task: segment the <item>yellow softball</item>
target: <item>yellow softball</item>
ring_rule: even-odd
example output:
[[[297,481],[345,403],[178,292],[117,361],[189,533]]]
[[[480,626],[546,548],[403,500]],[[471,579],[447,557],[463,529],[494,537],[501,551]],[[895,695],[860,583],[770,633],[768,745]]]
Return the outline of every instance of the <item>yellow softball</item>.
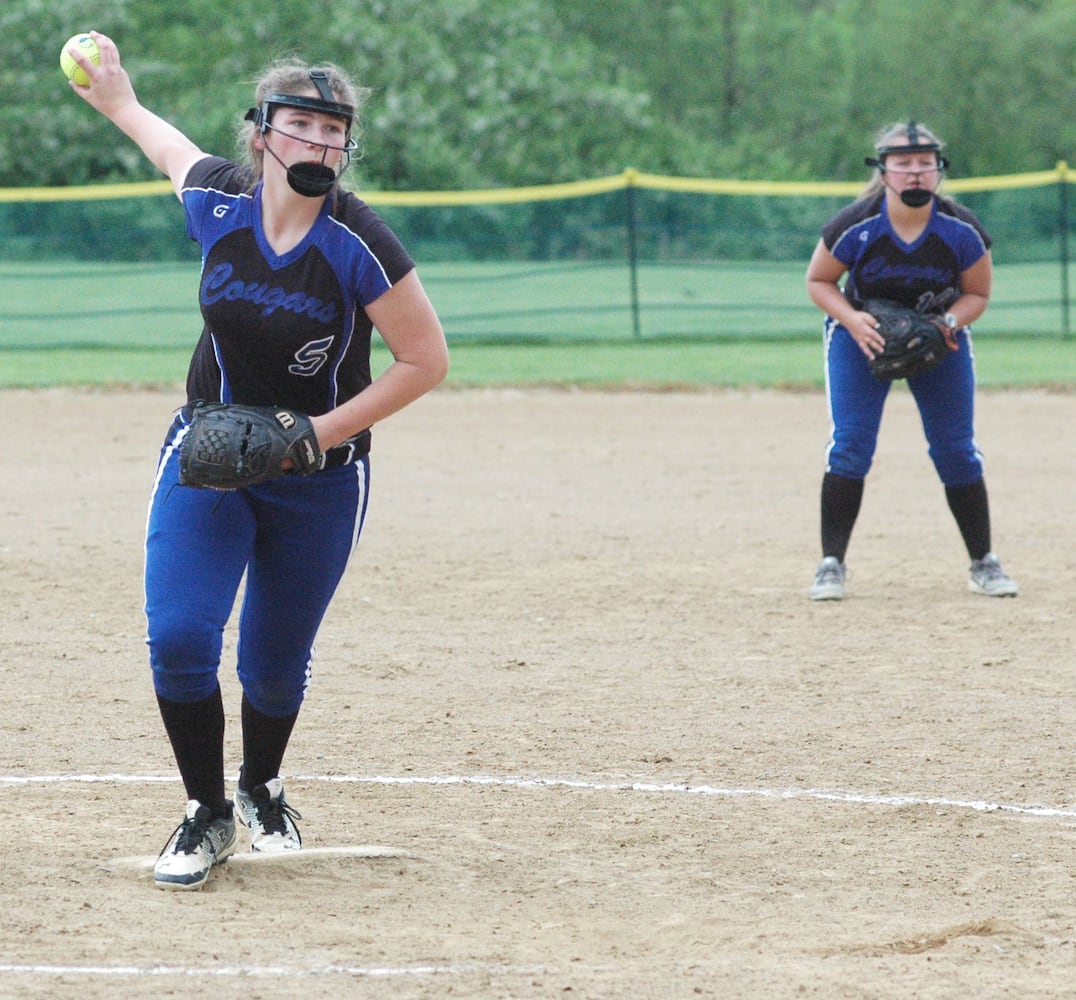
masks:
[[[89,86],[90,81],[86,73],[75,61],[67,51],[70,48],[81,50],[92,62],[99,65],[101,57],[99,49],[96,43],[88,33],[81,33],[73,36],[64,44],[60,57],[60,67],[66,76],[80,86],[85,87]]]

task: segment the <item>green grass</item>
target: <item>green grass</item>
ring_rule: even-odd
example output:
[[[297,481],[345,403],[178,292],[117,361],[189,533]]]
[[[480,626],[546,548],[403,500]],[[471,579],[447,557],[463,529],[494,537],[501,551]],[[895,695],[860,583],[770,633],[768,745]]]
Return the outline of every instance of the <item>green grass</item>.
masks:
[[[511,345],[464,342],[452,346],[452,369],[446,384],[452,386],[567,384],[585,386],[620,386],[674,387],[678,386],[818,388],[822,385],[822,356],[820,340],[760,341],[605,343],[528,343]],[[174,384],[183,382],[190,353],[187,349],[137,350],[97,349],[62,349],[58,350],[0,350],[0,387],[39,387],[64,384],[106,385],[113,384]],[[979,383],[985,387],[1053,386],[1068,388],[1076,385],[1076,340],[980,337],[975,345]],[[390,358],[383,346],[374,351],[374,371],[382,370]]]
[[[820,339],[739,341],[630,343],[614,345],[538,345],[488,348],[480,345],[455,346],[450,381],[462,385],[559,382],[582,385],[691,385],[725,387],[745,386],[815,388],[823,385],[823,359]],[[984,386],[1075,385],[1076,381],[1076,341],[981,338],[975,344],[978,381]]]
[[[806,299],[800,264],[715,264],[681,267],[647,265],[639,271],[639,337],[629,304],[629,274],[623,265],[435,264],[419,270],[449,334],[453,362],[448,385],[517,384],[767,386],[816,387],[822,385],[821,316]],[[59,384],[171,384],[181,382],[201,324],[194,301],[197,279],[196,263],[99,265],[68,263],[0,264],[0,386],[43,386]],[[975,328],[979,383],[985,386],[1072,385],[1076,382],[1076,337],[1062,338],[1056,264],[999,266],[991,309]],[[376,371],[389,362],[381,345],[373,357]]]

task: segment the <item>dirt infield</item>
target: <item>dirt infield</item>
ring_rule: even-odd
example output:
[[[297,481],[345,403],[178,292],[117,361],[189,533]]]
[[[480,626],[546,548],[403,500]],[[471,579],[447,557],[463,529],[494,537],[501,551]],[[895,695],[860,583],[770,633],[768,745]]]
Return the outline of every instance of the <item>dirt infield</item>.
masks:
[[[848,600],[819,606],[805,598],[817,555],[817,497],[827,425],[821,395],[767,392],[438,391],[375,431],[372,507],[364,539],[321,633],[312,687],[284,767],[309,853],[285,864],[228,862],[199,894],[155,890],[148,866],[182,813],[183,797],[154,705],[143,641],[140,548],[151,470],[177,391],[0,391],[0,419],[11,431],[4,454],[0,590],[4,609],[0,997],[405,997],[775,997],[866,998],[1071,997],[1076,966],[1073,624],[1076,549],[1071,536],[1076,395],[1033,391],[981,393],[978,413],[1000,555],[1023,589],[1018,600],[989,600],[967,592],[966,561],[905,388],[894,391],[852,550]],[[228,761],[239,765],[232,633],[222,676],[230,718]]]

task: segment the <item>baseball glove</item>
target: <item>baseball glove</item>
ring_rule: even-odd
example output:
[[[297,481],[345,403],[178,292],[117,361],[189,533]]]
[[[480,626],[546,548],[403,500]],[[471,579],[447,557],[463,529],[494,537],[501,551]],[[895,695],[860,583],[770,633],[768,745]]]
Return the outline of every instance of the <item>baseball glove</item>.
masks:
[[[285,408],[216,403],[196,402],[189,407],[190,419],[188,430],[181,443],[179,458],[180,484],[222,490],[232,490],[257,484],[287,475],[306,475],[321,469],[322,454],[308,416]]]
[[[924,314],[885,299],[871,299],[864,303],[863,309],[878,320],[878,330],[885,338],[885,348],[869,362],[873,373],[879,379],[885,381],[911,377],[930,370],[942,361],[946,355],[957,348],[954,332],[947,327],[940,317]]]

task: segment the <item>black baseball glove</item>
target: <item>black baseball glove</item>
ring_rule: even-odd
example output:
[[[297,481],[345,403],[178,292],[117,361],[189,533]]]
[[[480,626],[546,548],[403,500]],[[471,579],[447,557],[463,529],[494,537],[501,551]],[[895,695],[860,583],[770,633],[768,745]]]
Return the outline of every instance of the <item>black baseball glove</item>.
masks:
[[[322,464],[322,454],[309,417],[286,408],[216,403],[196,402],[190,405],[189,427],[180,445],[179,466],[181,484],[223,490],[233,490],[289,475],[305,475],[318,471]]]
[[[863,309],[878,320],[877,331],[885,337],[885,348],[869,362],[873,373],[879,379],[885,381],[911,377],[930,370],[942,361],[946,355],[958,347],[954,332],[947,327],[940,317],[924,314],[891,301],[882,299],[871,299],[864,302]]]

